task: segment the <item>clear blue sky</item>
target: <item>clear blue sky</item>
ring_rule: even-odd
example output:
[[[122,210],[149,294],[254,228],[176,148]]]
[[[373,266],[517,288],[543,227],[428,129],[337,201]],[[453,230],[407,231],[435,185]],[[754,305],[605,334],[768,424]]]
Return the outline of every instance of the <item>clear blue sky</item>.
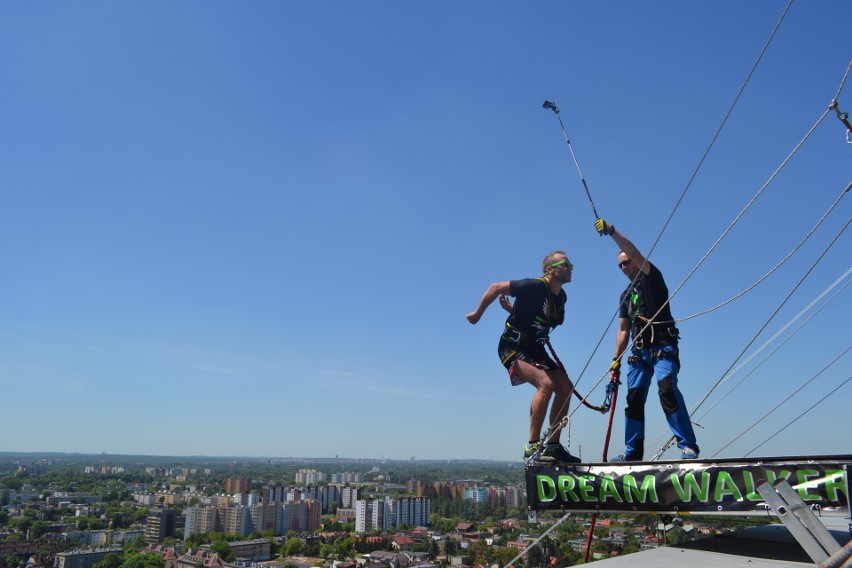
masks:
[[[0,388],[4,421],[0,450],[213,455],[519,459],[526,438],[531,387],[511,388],[495,352],[505,315],[495,304],[475,327],[464,320],[490,282],[537,275],[544,254],[565,249],[576,267],[568,292],[568,323],[551,334],[555,348],[575,380],[591,357],[578,388],[586,393],[604,373],[613,354],[614,328],[595,352],[626,281],[615,266],[616,246],[593,230],[593,215],[554,114],[541,108],[545,99],[557,101],[599,213],[648,252],[786,5],[784,1],[757,2],[117,2],[7,2],[0,5],[0,204],[3,276],[0,280]],[[849,1],[795,2],[723,132],[652,256],[674,290],[829,105],[849,64]],[[832,113],[671,303],[677,318],[717,305],[752,284],[798,243],[850,182],[850,153],[841,122]],[[800,386],[849,347],[850,294],[844,291],[704,419],[697,431],[704,455],[710,456],[795,390],[798,395],[721,455],[740,457],[850,377],[848,355],[805,388]],[[760,287],[723,309],[683,323],[681,387],[691,408],[706,394],[851,216],[848,196],[796,256]],[[850,383],[757,452],[760,456],[849,452]],[[754,345],[747,356],[849,269],[850,236],[845,232]],[[572,419],[571,451],[599,460],[607,419],[582,408]],[[653,391],[647,405],[649,452],[665,439],[662,414]],[[621,451],[623,397],[618,404],[611,454]],[[845,86],[839,108],[852,112],[852,85]],[[752,368],[751,364],[725,384],[720,394]]]

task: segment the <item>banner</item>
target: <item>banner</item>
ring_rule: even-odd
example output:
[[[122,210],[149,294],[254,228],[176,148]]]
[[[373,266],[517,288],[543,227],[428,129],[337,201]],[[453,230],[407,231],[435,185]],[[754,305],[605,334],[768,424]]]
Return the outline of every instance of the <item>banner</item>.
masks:
[[[554,510],[597,512],[650,512],[674,514],[683,513],[737,515],[765,514],[768,508],[756,487],[764,480],[771,484],[780,479],[786,479],[810,508],[828,514],[849,515],[849,487],[848,470],[852,461],[852,456],[827,456],[814,458],[780,458],[751,461],[737,460],[661,462],[618,462],[569,466],[532,465],[526,468],[527,500],[530,508],[537,511]]]

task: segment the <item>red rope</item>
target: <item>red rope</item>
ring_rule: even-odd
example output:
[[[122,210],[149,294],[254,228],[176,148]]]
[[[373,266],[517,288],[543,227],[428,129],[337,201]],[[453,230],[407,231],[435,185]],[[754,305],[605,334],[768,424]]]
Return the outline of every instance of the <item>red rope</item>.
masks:
[[[608,448],[611,436],[612,426],[618,391],[619,379],[615,372],[612,371],[610,381],[613,386],[611,403],[610,404],[610,413],[603,451],[603,462],[607,461]],[[591,520],[584,563],[588,563],[593,539],[593,533],[596,523],[597,513],[594,513]]]

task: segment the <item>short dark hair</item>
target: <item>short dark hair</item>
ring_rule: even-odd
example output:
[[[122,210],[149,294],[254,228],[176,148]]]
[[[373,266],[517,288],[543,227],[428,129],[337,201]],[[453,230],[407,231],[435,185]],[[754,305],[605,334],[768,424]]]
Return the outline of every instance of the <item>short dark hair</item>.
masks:
[[[556,262],[556,256],[561,255],[567,258],[567,255],[564,251],[558,250],[549,253],[544,259],[542,265],[542,271],[545,275],[553,263]]]

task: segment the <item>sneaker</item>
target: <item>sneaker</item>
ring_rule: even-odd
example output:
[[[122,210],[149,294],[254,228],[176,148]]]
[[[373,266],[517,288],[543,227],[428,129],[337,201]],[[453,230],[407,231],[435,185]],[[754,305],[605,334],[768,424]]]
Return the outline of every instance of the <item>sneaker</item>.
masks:
[[[525,445],[524,453],[523,456],[525,461],[526,461],[532,458],[540,458],[540,444],[536,443]]]
[[[609,459],[609,462],[626,462],[641,461],[641,458],[631,456],[625,453],[623,453],[613,457]]]
[[[546,462],[555,462],[576,464],[581,463],[581,459],[572,455],[560,444],[556,444],[552,445],[547,445],[539,459]]]
[[[697,450],[687,447],[682,449],[682,453],[681,458],[683,460],[695,460],[699,458],[699,453]]]

